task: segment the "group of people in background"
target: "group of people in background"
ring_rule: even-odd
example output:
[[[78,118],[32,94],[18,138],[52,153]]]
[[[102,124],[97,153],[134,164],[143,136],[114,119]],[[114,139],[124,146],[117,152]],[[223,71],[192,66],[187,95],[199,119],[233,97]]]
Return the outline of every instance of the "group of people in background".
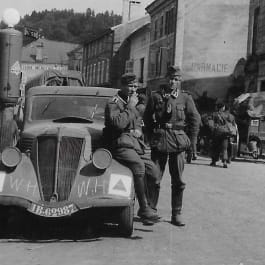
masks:
[[[170,66],[166,76],[167,84],[161,87],[158,91],[154,91],[148,98],[143,94],[139,96],[137,93],[137,83],[136,76],[131,73],[124,74],[121,79],[121,88],[118,92],[106,106],[105,111],[105,127],[103,133],[107,147],[111,151],[114,158],[121,163],[128,167],[133,172],[135,191],[139,206],[137,214],[145,223],[152,224],[158,221],[160,217],[157,210],[161,182],[165,171],[166,164],[168,163],[169,171],[171,178],[171,224],[177,226],[184,226],[185,224],[182,218],[183,195],[185,188],[185,182],[183,178],[183,174],[186,154],[189,154],[192,160],[197,159],[197,138],[202,123],[201,118],[191,95],[183,91],[181,87],[182,77],[180,68],[176,66]],[[221,133],[221,127],[225,128],[227,119],[234,126],[233,117],[224,111],[224,106],[218,105],[217,110],[208,117],[206,123],[211,133],[213,150],[211,166],[215,166],[221,154],[224,167],[226,167],[229,161],[228,148],[230,134],[226,133]]]

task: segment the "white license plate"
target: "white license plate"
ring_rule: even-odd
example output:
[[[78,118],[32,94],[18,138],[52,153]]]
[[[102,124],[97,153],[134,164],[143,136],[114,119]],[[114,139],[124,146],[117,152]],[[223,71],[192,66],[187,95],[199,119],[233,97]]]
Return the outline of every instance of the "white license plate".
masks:
[[[45,205],[35,204],[37,203],[32,203],[28,210],[29,211],[37,215],[45,217],[57,217],[68,216],[72,214],[78,210],[76,206],[74,204],[70,204],[58,207],[50,207]]]

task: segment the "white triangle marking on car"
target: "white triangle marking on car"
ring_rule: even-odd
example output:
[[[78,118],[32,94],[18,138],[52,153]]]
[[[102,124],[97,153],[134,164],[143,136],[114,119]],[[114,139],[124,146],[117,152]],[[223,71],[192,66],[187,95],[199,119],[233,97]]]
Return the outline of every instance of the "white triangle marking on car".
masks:
[[[129,197],[131,192],[131,185],[132,181],[131,177],[124,175],[115,174],[111,174],[110,177],[110,179],[108,193],[114,195],[118,195],[122,196]]]

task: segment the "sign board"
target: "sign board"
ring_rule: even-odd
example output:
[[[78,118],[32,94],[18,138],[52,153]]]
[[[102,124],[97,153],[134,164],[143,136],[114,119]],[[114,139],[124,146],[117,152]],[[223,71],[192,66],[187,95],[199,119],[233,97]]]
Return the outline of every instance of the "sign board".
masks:
[[[30,37],[35,39],[39,39],[40,37],[39,31],[35,29],[27,27],[25,27],[24,30],[24,36]]]

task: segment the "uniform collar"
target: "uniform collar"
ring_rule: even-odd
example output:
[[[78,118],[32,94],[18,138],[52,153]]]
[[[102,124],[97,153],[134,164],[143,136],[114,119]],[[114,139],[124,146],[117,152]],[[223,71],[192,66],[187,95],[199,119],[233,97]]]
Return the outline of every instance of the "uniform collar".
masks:
[[[126,102],[119,94],[117,96],[119,99],[120,100],[125,104],[127,104],[129,99],[129,96]]]
[[[123,94],[121,90],[119,90],[119,93],[118,91],[117,96],[122,103],[126,104],[129,102],[129,98],[128,96],[126,100],[126,98]]]
[[[179,93],[179,91],[177,90],[173,92],[170,94],[173,98],[177,99],[176,98],[178,97]]]

